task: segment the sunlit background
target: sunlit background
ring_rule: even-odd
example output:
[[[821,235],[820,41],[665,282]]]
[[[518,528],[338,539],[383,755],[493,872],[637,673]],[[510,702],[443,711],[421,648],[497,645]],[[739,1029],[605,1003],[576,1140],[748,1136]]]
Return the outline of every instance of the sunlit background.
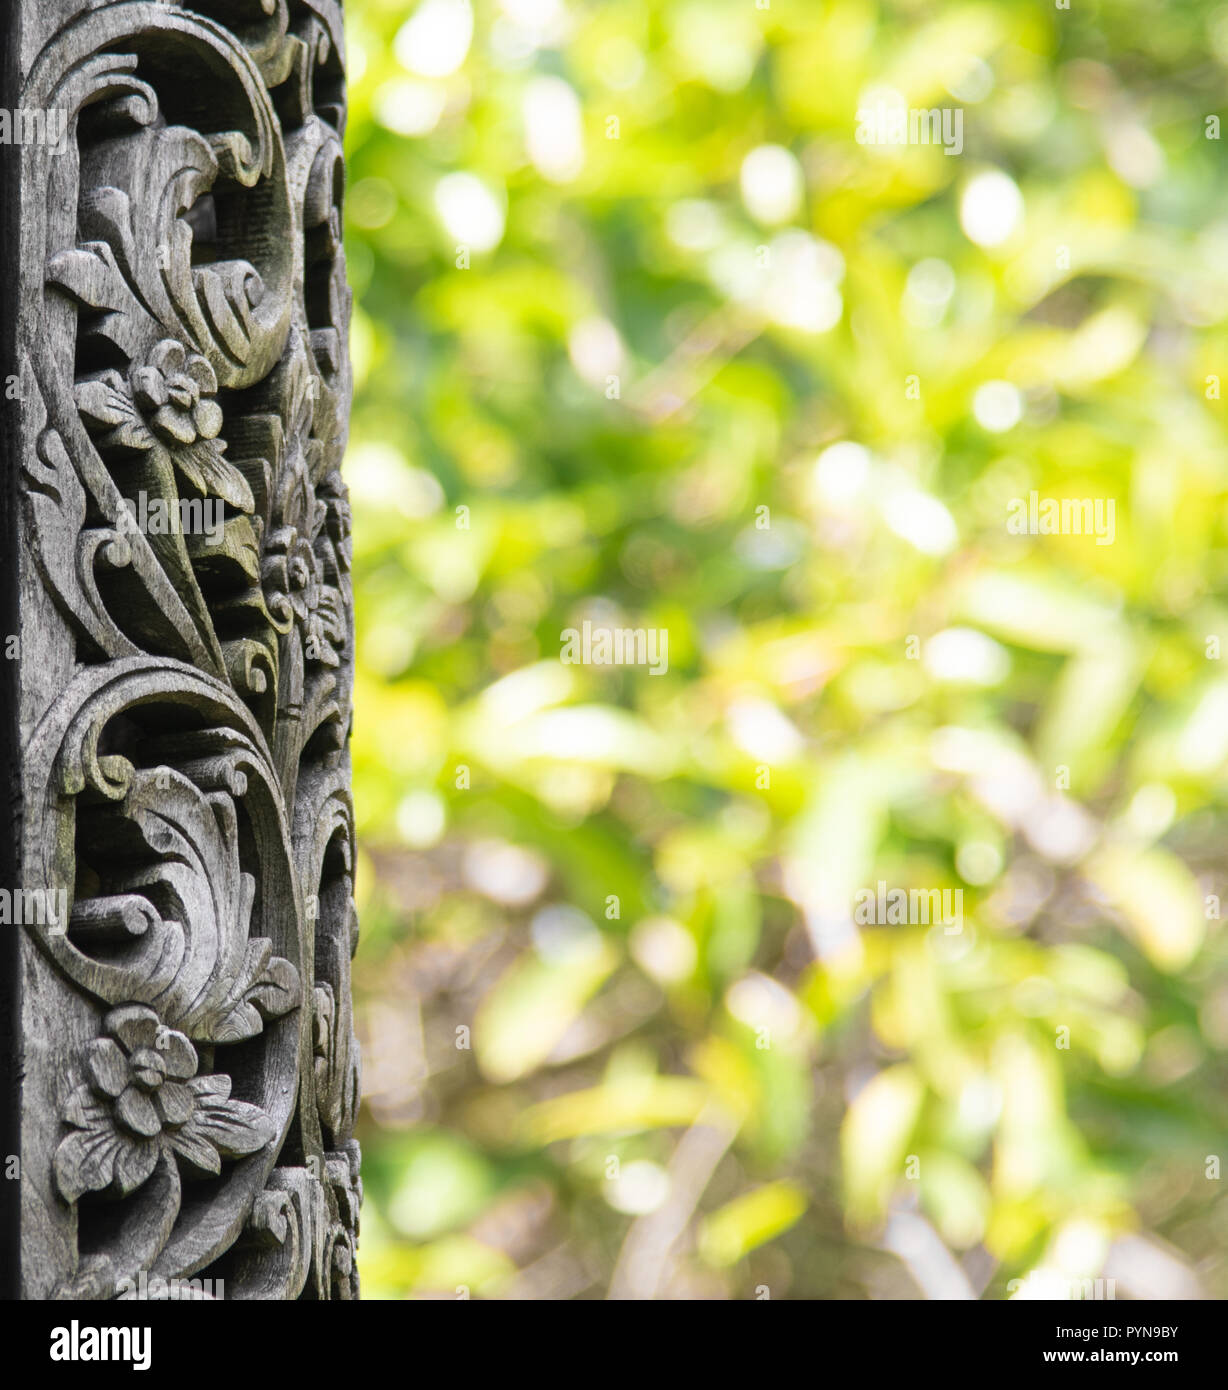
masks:
[[[1220,918],[1228,826],[1228,463],[1219,380],[1228,365],[1228,182],[1217,118],[1228,93],[1228,9],[1218,6],[759,0],[346,0],[351,88],[346,208],[356,392],[347,474],[354,501],[358,662],[354,748],[362,934],[354,983],[364,1058],[362,1278],[366,1297],[938,1298],[1227,1296],[1228,944]],[[668,633],[668,671],[562,663],[562,633],[585,623]],[[878,885],[963,891],[961,929],[854,921],[856,894]],[[1010,507],[1031,494],[1114,502],[1114,536],[1012,533]],[[901,107],[963,113],[961,148],[859,142],[859,110]]]

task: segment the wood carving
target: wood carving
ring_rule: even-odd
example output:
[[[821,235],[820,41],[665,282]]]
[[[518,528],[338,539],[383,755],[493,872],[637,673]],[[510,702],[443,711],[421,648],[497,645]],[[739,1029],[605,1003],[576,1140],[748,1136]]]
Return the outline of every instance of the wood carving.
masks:
[[[343,36],[339,0],[16,0],[10,27],[22,110],[44,113],[44,137],[7,150],[21,207],[13,346],[22,397],[15,439],[19,590],[21,1039],[21,1290],[24,1297],[115,1297],[143,1276],[222,1279],[226,1298],[352,1298],[358,1293],[354,1261],[361,1187],[354,1124],[360,1065],[351,1026],[349,968],[357,937],[348,747],[353,648],[348,501],[340,473],[351,387],[346,343],[350,308],[341,238],[344,106]]]

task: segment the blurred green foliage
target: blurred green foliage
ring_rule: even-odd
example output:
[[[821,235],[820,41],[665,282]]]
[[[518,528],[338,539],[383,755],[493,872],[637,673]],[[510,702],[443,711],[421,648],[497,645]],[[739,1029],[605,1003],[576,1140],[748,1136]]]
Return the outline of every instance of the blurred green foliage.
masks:
[[[364,941],[355,974],[366,1081],[363,1276],[367,1296],[823,1298],[1010,1295],[1022,1280],[1115,1277],[1118,1296],[1227,1294],[1228,1200],[1214,1164],[1228,1129],[1228,947],[1216,907],[1226,880],[1228,483],[1219,377],[1228,362],[1228,192],[1215,117],[1228,87],[1228,10],[1214,6],[781,0],[347,0],[351,90],[347,227],[357,391],[347,472],[354,499],[358,665],[354,751]],[[667,632],[669,670],[562,663],[562,633],[585,622]],[[962,113],[962,149],[858,141],[858,112],[883,102]],[[962,891],[962,927],[854,922],[856,894],[877,886]],[[1011,505],[1031,494],[1114,503],[1112,537],[1011,532]]]

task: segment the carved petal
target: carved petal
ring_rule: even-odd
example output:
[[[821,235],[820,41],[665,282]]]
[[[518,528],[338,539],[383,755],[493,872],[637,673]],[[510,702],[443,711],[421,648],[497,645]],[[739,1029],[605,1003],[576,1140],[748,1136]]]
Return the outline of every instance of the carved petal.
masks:
[[[183,444],[189,444],[195,439],[196,431],[190,415],[184,410],[172,404],[167,404],[156,411],[152,418],[154,426]]]
[[[121,1094],[116,1103],[116,1113],[123,1124],[136,1134],[146,1137],[153,1137],[160,1132],[161,1122],[155,1106],[148,1096],[134,1086],[129,1086]]]
[[[134,1073],[145,1071],[154,1073],[160,1081],[166,1074],[166,1066],[160,1051],[157,1047],[153,1048],[143,1047],[134,1050],[129,1060]]]
[[[63,1118],[67,1124],[82,1129],[93,1128],[110,1125],[107,1109],[96,1097],[88,1086],[79,1086],[70,1096],[65,1106]]]
[[[134,370],[131,374],[132,383],[138,399],[148,408],[155,409],[166,404],[167,398],[165,379],[161,373],[152,368],[143,367]]]
[[[169,374],[183,370],[187,355],[186,351],[181,343],[174,339],[164,339],[156,345],[149,356],[149,364],[164,374]]]
[[[211,439],[217,436],[221,429],[223,421],[223,412],[217,402],[211,399],[203,399],[196,406],[194,412],[194,420],[199,436],[205,439]]]
[[[274,1127],[268,1117],[256,1106],[234,1100],[218,1101],[198,1098],[197,1110],[184,1130],[193,1133],[213,1144],[223,1157],[237,1157],[258,1151],[274,1138]]]
[[[120,1094],[128,1082],[128,1066],[120,1047],[109,1038],[96,1039],[89,1049],[88,1068],[92,1079],[100,1092],[113,1098]]]
[[[155,1047],[162,1027],[155,1011],[147,1006],[134,1004],[119,1007],[110,1011],[104,1020],[104,1029],[119,1039],[130,1053],[141,1047]]]
[[[122,1144],[120,1137],[109,1124],[73,1132],[63,1140],[57,1150],[53,1165],[58,1189],[65,1200],[73,1204],[85,1192],[102,1190],[109,1186],[114,1174],[115,1162]]]
[[[193,1095],[189,1087],[178,1082],[168,1081],[159,1086],[154,1094],[154,1101],[166,1125],[181,1126],[190,1119],[194,1106]]]
[[[162,1147],[156,1142],[149,1140],[135,1142],[125,1141],[116,1157],[114,1175],[121,1194],[126,1195],[146,1181],[153,1171]]]
[[[194,381],[202,395],[211,395],[216,393],[218,389],[218,382],[212,367],[206,359],[198,354],[192,354],[188,359],[184,371]]]
[[[223,1073],[193,1078],[187,1085],[200,1101],[223,1101],[229,1097],[231,1088],[231,1078]]]
[[[170,1146],[184,1157],[193,1167],[208,1174],[217,1175],[221,1170],[220,1157],[212,1144],[189,1125],[166,1136]]]
[[[198,1059],[194,1047],[184,1034],[176,1030],[166,1029],[155,1044],[164,1062],[167,1076],[175,1080],[185,1080],[195,1074],[198,1064]]]

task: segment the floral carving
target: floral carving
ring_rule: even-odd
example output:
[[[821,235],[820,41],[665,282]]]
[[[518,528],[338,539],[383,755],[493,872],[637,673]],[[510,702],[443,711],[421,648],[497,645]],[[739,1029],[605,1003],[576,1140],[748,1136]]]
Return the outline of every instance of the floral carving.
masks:
[[[169,444],[191,444],[198,438],[215,439],[223,422],[222,410],[213,398],[217,390],[216,376],[206,359],[197,354],[188,354],[178,341],[168,339],[157,344],[150,356],[148,365],[132,370],[131,380],[138,403],[153,414],[151,421],[154,430]]]
[[[251,491],[242,474],[222,457],[226,442],[217,438],[223,423],[223,412],[215,398],[218,388],[217,377],[206,358],[188,351],[176,339],[163,339],[154,346],[144,363],[131,365],[126,376],[111,368],[78,382],[74,395],[83,417],[101,434],[99,442],[104,448],[117,446],[140,450],[165,449],[177,469],[204,495],[217,495],[248,514],[255,507]]]
[[[88,1084],[79,1085],[69,1099],[64,1118],[74,1131],[60,1143],[53,1162],[57,1185],[65,1200],[76,1201],[83,1193],[114,1188],[120,1196],[132,1192],[151,1176],[160,1156],[168,1151],[184,1160],[190,1174],[218,1175],[222,1160],[251,1154],[268,1144],[275,1134],[272,1124],[258,1107],[230,1098],[231,1079],[223,1075],[197,1076],[198,1056],[187,1036],[162,1024],[154,1010],[138,1004],[111,1009],[104,1019],[104,1035],[89,1046],[87,1057]]]
[[[346,634],[341,597],[336,588],[322,583],[319,563],[311,542],[292,527],[281,527],[270,537],[266,552],[264,579],[269,610],[284,615],[291,614],[301,633],[306,660],[336,668],[341,663],[337,647],[343,643]]]
[[[299,341],[293,341],[282,375],[287,404],[285,442],[279,465],[279,485],[275,494],[262,574],[266,605],[283,632],[297,627],[305,662],[338,668],[347,633],[346,617],[347,602],[335,582],[343,562],[338,558],[327,564],[330,552],[337,554],[348,545],[349,521],[343,486],[336,486],[336,496],[329,493],[335,470],[316,488],[311,481],[325,465],[324,448],[312,435],[319,381],[308,371],[308,358]]]
[[[31,386],[18,425],[31,584],[22,615],[22,647],[49,657],[21,679],[31,732],[23,748],[21,862],[27,883],[66,895],[71,908],[57,931],[34,923],[27,1024],[36,1035],[24,1103],[58,1109],[64,1128],[22,1156],[61,1200],[46,1202],[21,1257],[25,1296],[109,1297],[138,1269],[171,1277],[233,1261],[236,1240],[255,1250],[234,1273],[237,1297],[356,1296],[354,1261],[361,1185],[352,1131],[359,1087],[347,968],[358,934],[352,899],[352,811],[348,807],[352,608],[348,503],[341,475],[351,379],[346,347],[349,306],[341,238],[344,31],[339,0],[268,0],[268,18],[233,27],[242,5],[43,0],[56,15],[39,52],[19,58],[22,105],[66,110],[73,158],[47,163],[40,147],[23,148],[19,197],[23,238],[18,333]],[[130,518],[176,516],[168,529]],[[15,0],[23,16],[41,0]]]

